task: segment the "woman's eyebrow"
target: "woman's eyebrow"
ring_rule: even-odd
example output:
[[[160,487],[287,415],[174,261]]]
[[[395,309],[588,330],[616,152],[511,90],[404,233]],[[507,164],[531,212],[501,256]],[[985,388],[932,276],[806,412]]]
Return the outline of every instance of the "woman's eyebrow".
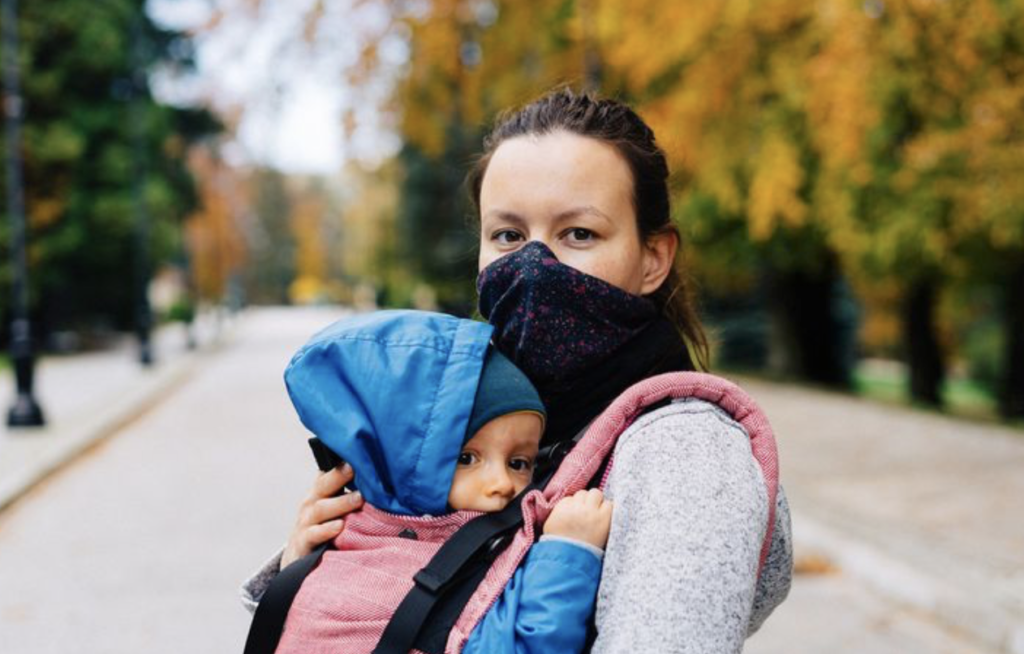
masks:
[[[502,221],[512,223],[518,226],[525,226],[526,221],[523,217],[516,213],[499,209],[494,209],[487,211],[483,218],[484,220],[493,219]]]
[[[583,205],[563,210],[553,216],[553,222],[558,223],[585,215],[592,216],[610,223],[615,223],[608,215],[592,205]],[[519,214],[509,211],[498,209],[493,209],[486,212],[483,217],[483,220],[497,220],[510,223],[523,228],[526,224],[526,219]]]
[[[589,215],[606,221],[610,223],[614,222],[609,216],[592,205],[584,205],[575,207],[562,211],[555,215],[554,222],[560,222],[577,217],[581,215]]]

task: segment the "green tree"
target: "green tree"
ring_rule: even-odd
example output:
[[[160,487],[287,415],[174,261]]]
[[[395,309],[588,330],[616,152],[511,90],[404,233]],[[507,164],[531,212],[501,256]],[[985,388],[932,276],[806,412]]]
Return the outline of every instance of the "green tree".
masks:
[[[134,191],[140,182],[144,207],[151,221],[151,266],[168,259],[180,248],[178,222],[195,205],[196,195],[184,161],[188,144],[220,128],[208,112],[162,106],[153,99],[147,84],[148,73],[159,65],[188,68],[191,64],[187,38],[158,28],[145,16],[143,0],[53,0],[19,4],[20,63],[25,101],[24,158],[34,313],[42,319],[44,329],[62,329],[98,323],[124,328],[131,324],[134,297],[130,278],[138,207]]]

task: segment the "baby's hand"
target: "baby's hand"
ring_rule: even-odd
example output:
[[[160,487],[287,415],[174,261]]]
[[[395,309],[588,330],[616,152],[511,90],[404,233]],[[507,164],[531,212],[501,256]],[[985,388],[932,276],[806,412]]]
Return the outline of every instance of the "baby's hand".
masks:
[[[556,504],[544,525],[543,533],[547,535],[556,535],[581,541],[599,548],[604,548],[608,538],[612,514],[612,503],[604,499],[602,492],[598,489],[579,490],[572,496],[563,498]]]

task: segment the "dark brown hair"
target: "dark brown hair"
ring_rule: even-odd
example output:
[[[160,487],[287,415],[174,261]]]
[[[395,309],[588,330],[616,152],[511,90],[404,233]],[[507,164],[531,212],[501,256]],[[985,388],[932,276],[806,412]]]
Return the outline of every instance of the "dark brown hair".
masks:
[[[680,244],[671,270],[665,281],[651,296],[661,311],[677,328],[698,368],[707,371],[709,358],[708,343],[696,312],[691,282],[681,270],[682,242],[678,230],[671,219],[668,164],[664,153],[656,143],[653,131],[634,111],[624,104],[610,99],[600,99],[562,87],[534,101],[517,111],[508,112],[500,116],[494,129],[484,140],[484,151],[467,176],[466,185],[479,218],[481,185],[491,157],[501,143],[515,137],[530,135],[539,136],[560,131],[596,139],[613,146],[628,164],[633,180],[633,203],[642,242],[657,234],[675,232]]]

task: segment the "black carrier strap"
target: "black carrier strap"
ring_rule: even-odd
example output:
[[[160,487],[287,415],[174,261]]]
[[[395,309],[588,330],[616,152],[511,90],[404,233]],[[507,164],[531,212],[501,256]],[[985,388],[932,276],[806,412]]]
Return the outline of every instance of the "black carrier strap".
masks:
[[[523,497],[532,490],[545,488],[566,455],[586,432],[588,425],[572,439],[544,448],[538,455],[534,482],[500,512],[481,516],[466,524],[447,541],[424,569],[415,576],[415,584],[393,615],[373,654],[405,654],[414,648],[430,654],[443,654],[450,631],[496,557],[503,551],[524,521],[520,507]]]
[[[389,621],[374,654],[405,654],[414,648],[430,654],[440,654],[444,651],[450,631],[495,559],[508,545],[524,520],[520,508],[522,499],[529,491],[545,487],[568,452],[585,432],[585,427],[576,437],[547,448],[539,453],[535,481],[500,512],[482,515],[463,526],[443,545],[427,565],[414,576],[414,585]],[[273,654],[280,640],[289,609],[303,582],[332,543],[328,542],[282,570],[269,585],[256,610],[243,654]],[[321,470],[328,471],[343,461],[317,439],[313,438],[308,441]]]
[[[520,509],[522,498],[537,486],[531,484],[500,512],[483,515],[467,523],[445,542],[428,564],[414,576],[414,585],[398,607],[388,624],[373,654],[407,654],[413,647],[429,653],[443,651],[451,627],[495,558],[504,550],[524,520]],[[441,617],[435,611],[441,601],[459,596],[460,602],[445,603],[450,608]],[[424,626],[430,624],[429,632],[424,632]]]
[[[309,573],[313,570],[332,543],[328,541],[306,556],[295,561],[280,572],[271,582],[260,601],[253,617],[243,654],[273,654],[277,648],[290,607],[302,584]],[[342,459],[317,438],[310,438],[308,442],[320,470],[326,472],[343,463]]]
[[[269,585],[258,605],[251,624],[243,654],[273,654],[277,648],[290,607],[304,580],[321,559],[324,553],[332,545],[330,540],[309,554],[295,561],[282,570]]]

